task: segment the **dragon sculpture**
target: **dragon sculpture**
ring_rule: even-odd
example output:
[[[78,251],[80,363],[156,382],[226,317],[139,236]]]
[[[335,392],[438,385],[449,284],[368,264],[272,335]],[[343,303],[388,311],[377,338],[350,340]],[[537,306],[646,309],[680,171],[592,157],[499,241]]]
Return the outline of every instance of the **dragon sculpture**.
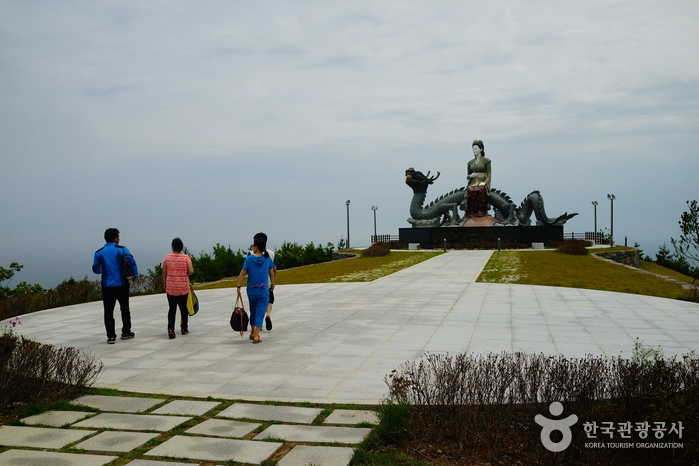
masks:
[[[440,173],[435,176],[430,177],[430,172],[426,175],[412,167],[406,170],[406,184],[413,189],[413,196],[410,207],[411,218],[407,220],[414,227],[419,227],[462,226],[466,218],[459,215],[459,209],[465,213],[467,200],[467,189],[462,187],[440,197],[424,207],[428,187],[439,177]],[[488,198],[490,204],[494,210],[497,221],[491,226],[531,226],[531,215],[534,214],[537,220],[536,225],[556,226],[565,224],[567,220],[579,214],[576,213],[565,213],[555,218],[549,218],[545,212],[543,198],[539,191],[534,191],[525,198],[518,208],[506,193],[496,189],[491,189]]]

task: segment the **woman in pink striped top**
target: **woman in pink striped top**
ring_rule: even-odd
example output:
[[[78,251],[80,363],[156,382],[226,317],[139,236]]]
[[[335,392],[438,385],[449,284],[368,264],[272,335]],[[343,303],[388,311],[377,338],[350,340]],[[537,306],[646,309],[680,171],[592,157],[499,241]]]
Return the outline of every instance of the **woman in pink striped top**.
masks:
[[[187,300],[190,289],[189,284],[189,276],[194,272],[191,259],[188,255],[182,254],[183,246],[183,242],[179,237],[172,240],[172,254],[167,254],[163,260],[163,276],[169,305],[168,318],[168,335],[170,339],[176,338],[174,329],[176,310],[179,306],[181,317],[181,334],[186,335],[189,333],[188,328],[188,321]]]

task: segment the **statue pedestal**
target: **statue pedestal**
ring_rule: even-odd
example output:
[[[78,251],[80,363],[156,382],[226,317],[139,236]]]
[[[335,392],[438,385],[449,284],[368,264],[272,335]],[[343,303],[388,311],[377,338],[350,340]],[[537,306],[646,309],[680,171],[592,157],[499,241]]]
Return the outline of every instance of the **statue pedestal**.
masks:
[[[497,219],[491,216],[486,216],[482,217],[473,217],[469,218],[463,223],[462,227],[490,227],[493,223],[497,222]]]
[[[477,226],[466,226],[460,227],[446,227],[426,228],[416,227],[399,229],[399,241],[404,244],[415,243],[420,243],[421,249],[442,249],[446,239],[448,248],[458,248],[463,247],[470,242],[484,242],[497,243],[499,238],[501,242],[514,243],[520,243],[530,246],[534,242],[542,243],[563,242],[563,226],[489,226],[485,225]],[[489,217],[480,217],[484,219]]]

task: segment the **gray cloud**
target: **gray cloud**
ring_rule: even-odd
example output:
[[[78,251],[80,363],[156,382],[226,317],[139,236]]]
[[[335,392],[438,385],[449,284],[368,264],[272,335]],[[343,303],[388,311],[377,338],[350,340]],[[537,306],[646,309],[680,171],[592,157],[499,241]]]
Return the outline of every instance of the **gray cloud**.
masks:
[[[202,2],[42,3],[0,0],[0,246],[0,265],[15,261],[25,264],[21,278],[51,286],[67,276],[92,275],[88,265],[106,227],[116,226],[145,269],[161,260],[172,237],[181,235],[192,251],[207,250],[217,242],[245,249],[255,231],[266,230],[273,244],[289,241],[337,242],[346,233],[344,200],[351,199],[353,244],[367,244],[373,231],[372,205],[378,205],[379,232],[396,234],[406,223],[411,192],[404,184],[403,172],[407,167],[443,172],[427,201],[464,184],[471,139],[483,139],[494,170],[493,185],[518,199],[540,188],[551,212],[578,211],[566,231],[583,231],[592,229],[592,200],[599,200],[598,225],[608,226],[606,193],[615,192],[615,232],[640,242],[649,253],[673,236],[686,199],[696,199],[699,55],[698,6],[691,2],[660,4],[648,1],[534,2],[357,2],[338,4],[322,2]]]

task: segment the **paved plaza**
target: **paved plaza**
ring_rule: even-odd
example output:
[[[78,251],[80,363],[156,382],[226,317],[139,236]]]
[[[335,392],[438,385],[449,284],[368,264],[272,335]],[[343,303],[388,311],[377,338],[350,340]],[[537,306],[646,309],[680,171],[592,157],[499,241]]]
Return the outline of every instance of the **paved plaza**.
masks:
[[[372,282],[277,286],[272,332],[261,331],[262,343],[257,345],[230,329],[229,320],[236,292],[232,288],[199,291],[200,313],[190,318],[190,334],[169,341],[166,330],[167,301],[163,294],[131,298],[134,339],[106,345],[101,302],[69,306],[22,316],[17,331],[29,337],[52,344],[85,349],[104,362],[105,370],[95,385],[129,391],[231,399],[377,404],[386,396],[385,375],[406,361],[415,360],[429,352],[479,352],[523,351],[581,357],[588,353],[612,356],[630,354],[637,339],[647,346],[661,346],[665,356],[699,350],[699,304],[647,296],[591,290],[539,286],[475,283],[490,255],[491,251],[453,251]],[[116,311],[117,329],[121,321]]]
[[[372,282],[277,286],[272,332],[261,331],[262,343],[257,345],[230,329],[229,320],[235,296],[233,289],[199,291],[200,313],[190,319],[190,334],[169,340],[166,331],[167,300],[163,294],[131,298],[134,339],[106,344],[101,302],[63,307],[22,316],[18,333],[47,343],[84,349],[103,361],[105,369],[95,386],[201,400],[87,396],[75,401],[100,412],[53,411],[24,419],[21,426],[0,426],[0,447],[8,448],[0,454],[0,464],[11,466],[31,464],[103,465],[125,452],[146,451],[133,456],[130,466],[157,466],[234,461],[255,464],[274,457],[280,466],[308,465],[346,465],[352,455],[352,447],[364,438],[376,420],[372,410],[335,409],[328,414],[317,408],[261,405],[253,401],[344,403],[369,406],[379,404],[388,392],[383,378],[392,370],[427,353],[525,351],[579,357],[589,354],[612,356],[630,355],[636,340],[651,348],[660,346],[667,357],[699,350],[699,304],[681,301],[612,292],[538,286],[475,283],[492,252],[486,251],[453,251]],[[160,434],[187,423],[195,425],[154,446],[150,442]],[[238,400],[223,409],[219,400]]]

